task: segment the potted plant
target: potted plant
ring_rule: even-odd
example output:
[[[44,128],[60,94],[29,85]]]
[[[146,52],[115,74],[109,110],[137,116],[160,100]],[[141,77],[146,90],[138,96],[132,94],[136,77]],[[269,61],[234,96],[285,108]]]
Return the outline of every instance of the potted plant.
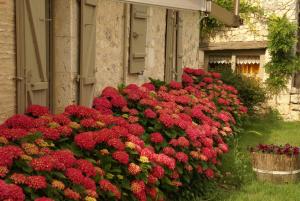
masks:
[[[253,170],[256,174],[258,181],[268,181],[274,183],[294,183],[298,181],[300,173],[299,147],[295,147],[288,144],[284,145],[272,145],[274,144],[268,145],[260,144],[255,147],[251,147],[250,150],[251,153]]]

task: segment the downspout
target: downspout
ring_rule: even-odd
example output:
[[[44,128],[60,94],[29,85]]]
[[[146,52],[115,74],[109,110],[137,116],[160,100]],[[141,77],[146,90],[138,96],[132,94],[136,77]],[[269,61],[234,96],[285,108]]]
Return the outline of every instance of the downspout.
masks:
[[[128,59],[129,41],[129,29],[128,24],[129,26],[129,21],[130,5],[126,3],[124,5],[124,27],[123,34],[124,38],[123,47],[123,70],[122,81],[125,85],[127,82],[128,64]]]

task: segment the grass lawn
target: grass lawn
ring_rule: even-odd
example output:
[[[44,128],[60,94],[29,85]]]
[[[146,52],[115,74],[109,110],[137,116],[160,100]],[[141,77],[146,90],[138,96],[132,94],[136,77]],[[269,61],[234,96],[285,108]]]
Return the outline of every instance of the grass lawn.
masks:
[[[248,146],[253,146],[260,143],[271,144],[271,143],[278,144],[288,144],[300,146],[300,122],[283,122],[270,115],[266,117],[258,119],[253,119],[245,124],[244,129],[234,144],[234,149],[224,159],[224,171],[229,173],[224,178],[222,183],[216,193],[211,196],[210,200],[239,201],[300,201],[300,184],[279,185],[257,182],[254,175],[251,170],[251,166],[247,149]]]

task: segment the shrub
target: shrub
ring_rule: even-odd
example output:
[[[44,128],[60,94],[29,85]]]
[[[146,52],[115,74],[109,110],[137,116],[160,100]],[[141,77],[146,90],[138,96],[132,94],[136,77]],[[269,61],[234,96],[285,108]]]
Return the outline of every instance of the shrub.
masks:
[[[222,76],[221,80],[225,83],[229,85],[234,86],[239,92],[239,97],[244,104],[248,109],[250,114],[254,112],[255,112],[255,108],[261,106],[267,99],[267,93],[265,87],[264,87],[262,82],[256,78],[252,77],[247,77],[243,75],[235,73],[231,69],[227,68],[225,69],[221,67],[217,67],[219,68],[213,69],[222,74]]]
[[[50,114],[47,108],[40,106],[31,106],[24,115],[16,115],[6,120],[4,124],[0,125],[0,177],[4,180],[0,180],[0,199],[22,201],[26,199],[38,201],[45,200],[133,200],[164,200],[170,198],[170,192],[174,193],[181,189],[187,188],[194,178],[200,178],[213,179],[217,172],[217,166],[221,164],[221,154],[228,152],[227,138],[231,137],[241,117],[247,110],[238,99],[237,90],[233,87],[223,84],[218,73],[206,73],[201,70],[187,69],[183,75],[183,83],[172,82],[168,85],[161,84],[159,88],[150,83],[146,83],[140,87],[133,84],[116,89],[109,86],[103,90],[100,97],[94,99],[94,109],[73,105],[67,106],[62,114]],[[205,179],[201,182],[205,187]]]

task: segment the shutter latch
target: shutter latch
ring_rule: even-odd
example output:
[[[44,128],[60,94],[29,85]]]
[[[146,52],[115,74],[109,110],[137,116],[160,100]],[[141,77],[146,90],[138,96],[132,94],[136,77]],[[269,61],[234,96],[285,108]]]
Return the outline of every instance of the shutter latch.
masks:
[[[139,34],[135,32],[134,31],[132,36],[134,36],[132,37],[136,39],[137,37],[138,39]]]
[[[14,80],[20,81],[24,80],[24,77],[17,76],[15,77],[10,78]]]
[[[78,82],[80,81],[80,75],[76,75],[75,79],[77,83]]]
[[[49,22],[50,22],[54,19],[48,18],[40,18],[40,21]]]

